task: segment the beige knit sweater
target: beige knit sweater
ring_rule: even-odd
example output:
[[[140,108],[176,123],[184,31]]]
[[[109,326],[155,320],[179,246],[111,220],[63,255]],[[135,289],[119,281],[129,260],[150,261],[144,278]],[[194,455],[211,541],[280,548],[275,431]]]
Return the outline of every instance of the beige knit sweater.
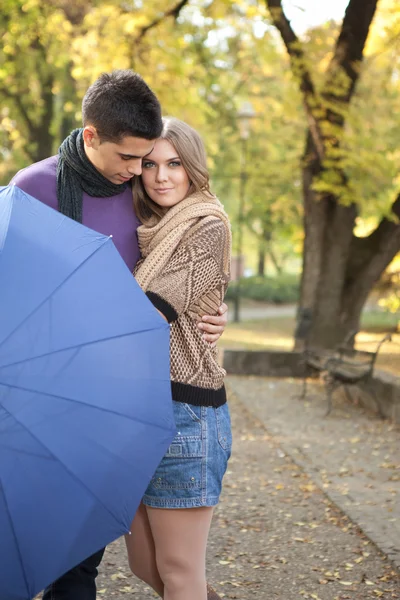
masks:
[[[196,193],[172,207],[160,221],[155,220],[138,228],[139,246],[143,257],[139,262],[134,273],[139,284],[159,311],[171,322],[170,358],[173,400],[208,406],[220,406],[227,400],[223,383],[225,372],[217,361],[217,350],[202,339],[202,334],[197,325],[198,320],[205,314],[216,314],[226,292],[230,274],[231,237],[229,219],[216,197]]]

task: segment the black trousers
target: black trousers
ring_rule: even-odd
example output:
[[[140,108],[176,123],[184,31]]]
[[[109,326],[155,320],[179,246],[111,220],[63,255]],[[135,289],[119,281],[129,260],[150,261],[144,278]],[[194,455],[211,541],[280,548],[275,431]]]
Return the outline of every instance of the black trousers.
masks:
[[[103,557],[105,549],[102,549],[86,559],[58,579],[45,589],[43,596],[43,600],[96,600],[96,585],[95,580],[98,573],[98,567]]]

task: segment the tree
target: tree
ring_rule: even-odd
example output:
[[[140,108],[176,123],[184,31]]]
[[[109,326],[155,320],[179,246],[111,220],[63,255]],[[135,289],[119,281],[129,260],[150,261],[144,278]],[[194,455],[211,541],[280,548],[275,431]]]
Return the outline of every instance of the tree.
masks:
[[[143,51],[145,37],[164,21],[175,21],[188,0],[176,0],[163,12],[157,11],[156,2],[147,2],[145,8],[135,8],[134,4],[95,0],[4,0],[0,17],[0,26],[3,52],[0,56],[0,151],[3,159],[0,165],[0,179],[7,181],[10,175],[29,162],[35,162],[43,159],[55,152],[60,142],[72,129],[80,124],[80,101],[87,87],[102,71],[133,66],[137,54]]]
[[[349,125],[351,104],[354,99],[358,82],[363,73],[363,61],[368,34],[379,0],[350,0],[331,57],[325,70],[323,82],[317,86],[318,73],[308,57],[304,44],[295,34],[279,0],[265,0],[274,24],[278,30],[289,55],[293,74],[299,83],[307,122],[307,132],[302,167],[305,238],[303,256],[303,267],[296,339],[298,348],[307,339],[312,345],[326,347],[336,344],[353,331],[358,331],[361,312],[372,287],[400,249],[400,195],[395,199],[390,209],[371,233],[365,237],[358,237],[355,233],[356,220],[360,209],[351,177],[352,167],[346,141],[346,129]]]
[[[68,18],[67,13],[61,2],[42,2],[35,0],[28,2],[21,0],[7,0],[2,7],[0,22],[2,30],[3,55],[0,59],[0,98],[2,102],[3,130],[6,137],[4,142],[11,152],[27,156],[30,161],[38,161],[52,154],[58,134],[55,118],[57,97],[62,93],[69,61],[67,52],[73,24]],[[68,7],[69,13],[73,15],[72,2]]]

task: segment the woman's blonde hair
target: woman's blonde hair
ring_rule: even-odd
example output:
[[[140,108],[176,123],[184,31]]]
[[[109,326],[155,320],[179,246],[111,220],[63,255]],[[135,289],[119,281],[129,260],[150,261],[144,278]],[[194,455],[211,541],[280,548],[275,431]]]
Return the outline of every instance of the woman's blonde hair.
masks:
[[[209,187],[209,175],[206,162],[206,154],[204,145],[200,136],[194,129],[184,122],[178,119],[169,117],[163,118],[163,128],[160,139],[164,139],[171,143],[175,149],[188,176],[190,184],[187,194],[188,196],[195,192],[202,192],[207,199],[211,194]],[[155,216],[160,219],[167,211],[156,204],[147,194],[144,188],[141,176],[135,176],[132,183],[133,198],[136,215],[142,223],[146,223],[151,217]]]

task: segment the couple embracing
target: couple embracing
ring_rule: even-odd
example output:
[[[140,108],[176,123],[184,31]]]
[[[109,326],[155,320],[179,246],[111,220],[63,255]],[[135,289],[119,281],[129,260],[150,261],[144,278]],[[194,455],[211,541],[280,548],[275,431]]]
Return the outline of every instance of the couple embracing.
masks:
[[[21,189],[68,216],[103,234],[112,235],[117,249],[153,305],[171,325],[170,348],[171,384],[177,435],[153,476],[135,516],[126,543],[131,571],[166,600],[217,600],[220,596],[206,584],[205,568],[206,546],[214,507],[218,502],[231,448],[231,429],[224,385],[224,371],[218,363],[215,343],[226,325],[226,306],[223,301],[229,279],[231,236],[228,217],[210,188],[204,145],[198,133],[187,124],[175,118],[162,118],[158,100],[140,76],[130,71],[122,70],[103,75],[88,89],[83,101],[83,128],[72,132],[62,144],[58,154],[18,172],[13,181]],[[43,600],[95,600],[97,568],[104,554],[101,549],[45,589]]]

